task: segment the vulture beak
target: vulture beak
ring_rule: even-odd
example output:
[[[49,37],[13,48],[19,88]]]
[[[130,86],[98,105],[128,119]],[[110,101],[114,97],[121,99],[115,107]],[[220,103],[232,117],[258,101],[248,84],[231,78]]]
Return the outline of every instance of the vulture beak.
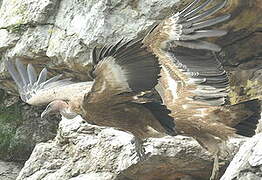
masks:
[[[41,114],[41,118],[43,118],[48,114],[51,112],[51,108],[47,107]]]

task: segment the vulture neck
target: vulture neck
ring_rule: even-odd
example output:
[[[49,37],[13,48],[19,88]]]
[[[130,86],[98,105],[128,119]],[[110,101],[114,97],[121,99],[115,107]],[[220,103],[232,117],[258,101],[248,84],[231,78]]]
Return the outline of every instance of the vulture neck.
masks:
[[[70,110],[69,106],[68,108],[65,108],[60,111],[60,114],[67,119],[71,119],[75,118],[78,114]]]
[[[61,115],[67,119],[71,119],[75,118],[78,114],[71,110],[72,109],[69,104],[65,103],[64,103],[60,109],[60,111],[59,111]]]

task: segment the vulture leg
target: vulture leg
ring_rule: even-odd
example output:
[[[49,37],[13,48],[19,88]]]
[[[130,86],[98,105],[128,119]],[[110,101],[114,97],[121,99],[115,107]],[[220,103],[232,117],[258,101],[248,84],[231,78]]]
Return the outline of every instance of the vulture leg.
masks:
[[[202,133],[204,134],[200,137],[197,137],[195,138],[203,148],[204,146],[206,150],[211,153],[214,158],[212,172],[210,178],[210,180],[217,180],[219,176],[219,158],[221,154],[222,153],[227,152],[226,147],[225,141],[214,137],[213,135],[206,133],[207,134]]]
[[[210,180],[214,180],[218,179],[219,169],[219,153],[215,153],[217,154],[214,154],[214,159],[212,173],[210,177]]]

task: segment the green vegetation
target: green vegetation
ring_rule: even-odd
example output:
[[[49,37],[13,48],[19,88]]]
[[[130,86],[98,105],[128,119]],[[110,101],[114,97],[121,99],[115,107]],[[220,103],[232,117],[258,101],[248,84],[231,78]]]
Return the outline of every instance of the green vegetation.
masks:
[[[21,114],[19,106],[16,104],[6,107],[5,106],[3,103],[3,101],[5,94],[3,90],[0,90],[0,158],[7,157],[8,157],[8,150],[11,142],[16,132],[16,129],[20,123],[19,121],[21,118]]]

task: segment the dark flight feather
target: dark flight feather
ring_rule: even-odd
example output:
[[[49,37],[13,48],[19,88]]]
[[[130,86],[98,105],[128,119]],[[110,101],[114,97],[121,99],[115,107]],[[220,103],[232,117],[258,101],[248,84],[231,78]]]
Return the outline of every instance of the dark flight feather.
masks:
[[[102,61],[108,57],[113,57],[116,64],[120,66],[122,71],[125,75],[127,79],[127,83],[132,90],[137,92],[142,91],[151,90],[157,83],[158,75],[160,71],[160,66],[158,62],[156,57],[151,53],[147,51],[142,42],[143,39],[138,39],[130,41],[123,42],[123,38],[114,45],[110,46],[107,51],[107,47],[103,47],[99,54],[98,59],[93,60],[93,62],[101,62],[100,70],[106,65],[102,66]],[[97,56],[92,56],[95,58]],[[95,72],[99,70],[95,70]],[[117,82],[118,80],[114,81]]]
[[[167,109],[167,107],[158,102],[149,102],[147,103],[142,104],[142,105],[151,111],[151,112],[164,128],[165,129],[167,134],[173,136],[177,135],[177,133],[175,129],[175,125],[173,117],[170,116],[171,111]]]

